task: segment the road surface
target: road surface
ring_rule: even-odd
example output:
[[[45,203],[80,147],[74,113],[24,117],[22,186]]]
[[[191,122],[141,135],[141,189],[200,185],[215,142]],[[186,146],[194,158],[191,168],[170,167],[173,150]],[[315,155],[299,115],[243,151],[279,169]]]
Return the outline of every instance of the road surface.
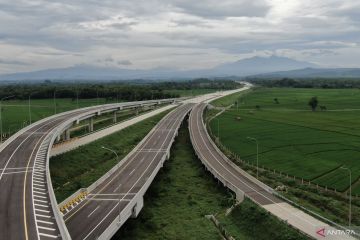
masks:
[[[139,196],[139,191],[143,189],[150,176],[156,175],[159,166],[167,155],[179,127],[187,113],[191,110],[193,104],[184,104],[171,112],[161,120],[144,141],[137,146],[137,150],[130,153],[128,157],[123,160],[122,166],[102,183],[89,193],[86,199],[64,214],[64,219],[72,239],[95,239],[101,235],[114,220],[116,221],[119,216],[119,212],[123,212],[134,198],[143,196]],[[121,219],[120,226],[126,219]]]
[[[200,103],[193,107],[189,121],[189,128],[191,140],[196,153],[208,170],[227,187],[232,190],[238,195],[244,195],[280,219],[285,221],[293,227],[298,229],[307,235],[317,239],[325,238],[317,233],[323,229],[325,233],[338,230],[332,227],[327,224],[318,220],[301,210],[296,208],[272,194],[273,190],[242,170],[228,159],[216,146],[208,134],[206,127],[203,122],[203,113],[207,105],[206,103]],[[350,236],[346,235],[326,235],[326,239],[355,239]]]
[[[120,107],[130,107],[134,105],[139,106],[139,104],[148,104],[148,102],[136,102],[130,103],[112,104],[87,108],[73,111],[57,115],[38,122],[21,131],[5,142],[0,147],[0,235],[0,239],[14,239],[18,240],[39,239],[53,239],[60,238],[60,232],[55,216],[59,216],[59,212],[54,213],[53,208],[57,209],[57,203],[50,200],[54,193],[48,191],[48,184],[49,176],[47,158],[49,149],[53,135],[60,125],[79,116],[85,117],[86,114],[95,114],[115,108]],[[158,104],[155,100],[153,104]]]

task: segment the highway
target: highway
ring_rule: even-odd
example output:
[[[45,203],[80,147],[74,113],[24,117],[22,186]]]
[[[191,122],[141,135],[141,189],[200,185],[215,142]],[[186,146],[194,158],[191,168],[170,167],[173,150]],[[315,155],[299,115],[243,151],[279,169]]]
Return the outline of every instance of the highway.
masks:
[[[282,202],[282,200],[278,199],[265,189],[240,173],[228,159],[216,149],[207,133],[206,127],[203,123],[203,112],[207,105],[208,104],[203,103],[195,106],[190,115],[189,126],[191,139],[194,147],[200,158],[207,162],[210,168],[215,170],[217,175],[222,178],[230,185],[236,189],[238,189],[248,197],[260,205],[264,205],[269,204]]]
[[[22,130],[6,141],[0,147],[0,239],[26,239],[54,239],[64,237],[63,229],[58,227],[64,225],[56,216],[59,216],[56,200],[51,200],[54,195],[51,184],[49,184],[48,158],[49,152],[54,139],[54,134],[58,134],[57,130],[61,127],[65,127],[64,123],[71,123],[77,120],[100,114],[101,111],[109,111],[113,109],[117,110],[121,107],[127,107],[138,106],[149,103],[145,102],[130,103],[112,104],[86,108],[56,115],[37,122],[30,126]],[[148,101],[152,104],[158,104],[158,101]]]
[[[201,103],[194,106],[190,114],[189,124],[190,138],[196,153],[199,158],[205,166],[218,180],[235,193],[238,200],[242,201],[246,195],[247,197],[264,209],[293,227],[299,230],[311,238],[320,239],[324,237],[316,233],[322,229],[327,229],[324,231],[336,231],[343,228],[332,227],[328,224],[317,219],[310,215],[306,212],[293,206],[281,198],[277,197],[277,193],[271,188],[258,180],[238,167],[221,152],[212,140],[209,135],[203,120],[203,114],[208,103]],[[355,239],[348,235],[326,235],[326,239],[338,239],[336,240]]]
[[[143,195],[149,185],[149,178],[156,175],[163,162],[169,155],[170,148],[178,129],[186,115],[192,108],[193,104],[186,104],[179,107],[164,117],[145,139],[122,162],[122,166],[92,191],[91,191],[86,199],[64,214],[64,219],[72,239],[95,239],[103,234],[112,222],[118,222],[118,227],[125,222],[127,218],[125,210],[132,201],[138,205],[131,206],[135,218],[142,207]],[[119,223],[119,212],[121,217]],[[109,233],[111,236],[114,232]]]

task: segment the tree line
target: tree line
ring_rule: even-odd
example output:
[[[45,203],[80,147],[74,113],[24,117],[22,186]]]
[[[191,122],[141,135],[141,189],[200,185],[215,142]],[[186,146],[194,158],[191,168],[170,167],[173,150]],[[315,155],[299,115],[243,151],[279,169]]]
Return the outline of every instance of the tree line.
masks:
[[[274,79],[269,79],[253,78],[251,79],[247,79],[251,82],[262,86],[269,87],[282,87],[305,88],[314,88],[335,89],[358,88],[360,88],[360,79],[340,79],[342,78],[336,79],[317,78],[315,79],[294,79],[290,78]]]
[[[239,86],[238,83],[228,80],[219,80],[197,79],[190,81],[166,82],[142,83],[107,82],[105,83],[63,83],[47,81],[42,83],[30,84],[14,84],[4,85],[0,87],[0,99],[11,95],[13,99],[25,100],[30,97],[33,99],[46,99],[55,97],[58,98],[70,98],[74,99],[79,98],[84,99],[97,98],[114,99],[132,101],[156,99],[173,98],[180,97],[179,94],[172,93],[170,90],[180,89],[181,90],[204,89],[220,89],[224,90],[229,89],[233,89]]]

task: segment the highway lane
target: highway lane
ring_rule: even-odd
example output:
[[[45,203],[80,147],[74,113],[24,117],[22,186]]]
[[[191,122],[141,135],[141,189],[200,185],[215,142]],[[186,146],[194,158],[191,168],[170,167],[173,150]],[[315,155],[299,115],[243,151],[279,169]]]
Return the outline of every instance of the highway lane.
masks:
[[[222,154],[219,153],[211,142],[212,141],[208,136],[206,128],[203,122],[203,114],[206,104],[199,104],[194,107],[191,113],[189,123],[190,133],[194,147],[201,155],[200,157],[208,163],[212,168],[216,170],[218,174],[224,177],[226,181],[232,184],[237,188],[241,190],[245,195],[260,205],[264,205],[268,204],[279,203],[283,201],[274,196],[256,183],[240,173],[233,165],[229,163],[229,160],[225,159]]]
[[[334,231],[343,230],[343,227],[333,227],[326,223],[315,218],[304,211],[294,207],[288,203],[272,194],[273,190],[242,170],[228,159],[216,146],[212,141],[203,122],[203,112],[207,105],[203,102],[193,107],[189,120],[189,128],[191,140],[196,153],[203,163],[212,173],[218,179],[237,194],[243,194],[275,216],[309,236],[316,239],[322,239],[325,238],[316,233],[323,228],[327,231]],[[348,235],[336,235],[326,234],[326,239],[337,239],[335,240],[355,239]]]
[[[47,187],[45,169],[45,162],[39,162],[35,165],[36,156],[43,154],[46,149],[42,149],[41,153],[39,152],[40,146],[50,132],[56,126],[68,118],[75,115],[74,113],[54,119],[48,120],[41,124],[31,128],[9,144],[0,152],[0,217],[0,239],[38,239],[39,233],[42,239],[51,239],[59,235],[56,222],[52,218],[54,215],[50,206],[50,201],[47,192]]]
[[[50,197],[48,190],[47,175],[47,155],[50,145],[50,141],[55,131],[61,124],[85,114],[94,114],[110,108],[124,107],[140,103],[130,103],[112,104],[104,106],[97,106],[61,114],[55,116],[36,123],[13,138],[7,141],[1,145],[0,160],[0,239],[54,239],[59,238],[60,233],[51,204]],[[147,104],[147,102],[141,102],[141,104]]]
[[[95,239],[102,234],[114,219],[119,218],[119,213],[123,211],[129,203],[139,192],[161,162],[173,140],[174,134],[179,127],[185,116],[192,108],[193,104],[185,104],[174,110],[161,120],[146,139],[138,146],[136,151],[130,154],[124,161],[123,165],[90,193],[87,198],[64,215],[64,219],[72,239]]]

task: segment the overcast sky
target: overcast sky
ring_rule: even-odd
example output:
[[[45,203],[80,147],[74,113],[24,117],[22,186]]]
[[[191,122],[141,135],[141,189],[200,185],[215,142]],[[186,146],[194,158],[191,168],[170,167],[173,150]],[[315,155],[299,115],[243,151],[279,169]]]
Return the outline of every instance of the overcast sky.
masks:
[[[278,55],[311,62],[326,66],[360,67],[360,0],[203,0],[199,1],[189,0],[101,0],[0,0],[0,73],[6,73],[73,66],[82,64],[126,68],[148,68],[161,67],[181,69],[208,68],[223,63],[257,55],[261,56]]]

